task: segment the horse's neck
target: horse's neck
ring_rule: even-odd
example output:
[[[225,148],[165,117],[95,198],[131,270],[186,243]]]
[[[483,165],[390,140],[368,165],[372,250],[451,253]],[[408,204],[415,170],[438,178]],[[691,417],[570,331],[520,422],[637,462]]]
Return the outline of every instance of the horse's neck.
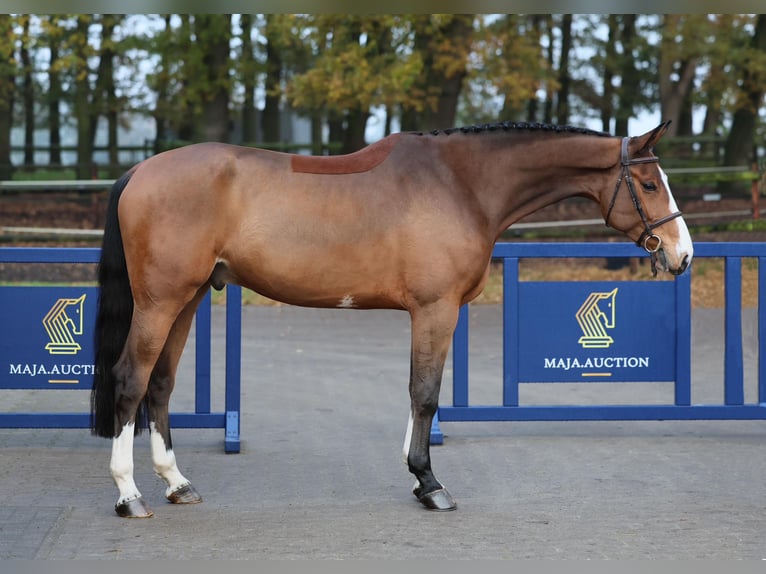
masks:
[[[618,145],[613,138],[604,138],[593,136],[552,136],[535,138],[533,134],[521,134],[514,139],[503,141],[500,135],[477,134],[451,140],[452,156],[462,158],[454,163],[462,172],[460,179],[469,183],[484,211],[490,226],[499,235],[513,223],[545,207],[574,196],[584,196],[596,202],[600,199],[598,193],[607,180],[602,183],[599,179],[611,177],[611,169],[618,161]]]

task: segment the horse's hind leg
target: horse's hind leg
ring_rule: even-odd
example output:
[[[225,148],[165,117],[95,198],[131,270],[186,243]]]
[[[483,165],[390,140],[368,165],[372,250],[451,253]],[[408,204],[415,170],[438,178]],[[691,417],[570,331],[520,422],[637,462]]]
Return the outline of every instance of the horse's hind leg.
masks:
[[[144,502],[142,496],[135,483],[133,475],[133,448],[136,419],[139,406],[146,396],[150,376],[164,345],[171,327],[178,312],[154,310],[151,314],[135,309],[129,333],[121,357],[113,369],[116,378],[115,397],[115,438],[113,438],[110,471],[119,491],[119,497],[115,509],[118,515],[125,517],[149,517],[154,514]]]
[[[455,509],[457,505],[451,495],[435,477],[431,468],[430,449],[430,436],[432,420],[437,408],[443,368],[457,320],[458,306],[447,302],[443,301],[412,311],[412,349],[410,383],[411,411],[404,446],[404,457],[409,469],[418,479],[414,492],[419,501],[428,509],[442,511]]]
[[[147,398],[150,432],[150,439],[153,463],[155,473],[163,479],[167,486],[165,496],[171,502],[177,504],[192,504],[202,502],[202,498],[186,477],[179,471],[173,449],[169,421],[169,400],[174,387],[177,369],[197,307],[209,288],[206,284],[179,315],[170,333],[150,379]]]

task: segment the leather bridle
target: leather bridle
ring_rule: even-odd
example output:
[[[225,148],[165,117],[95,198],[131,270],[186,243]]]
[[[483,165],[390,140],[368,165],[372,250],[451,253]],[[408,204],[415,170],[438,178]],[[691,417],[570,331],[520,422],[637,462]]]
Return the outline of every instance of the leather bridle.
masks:
[[[616,202],[617,195],[621,187],[622,181],[625,180],[634,206],[644,224],[644,230],[636,241],[637,245],[641,247],[651,255],[652,272],[656,276],[656,266],[657,252],[662,248],[662,239],[657,235],[653,233],[654,229],[682,215],[681,211],[674,212],[653,222],[649,221],[636,192],[632,176],[630,170],[630,166],[639,164],[660,162],[658,157],[650,157],[629,159],[628,154],[629,137],[623,137],[621,147],[621,173],[616,183],[615,190],[611,199],[605,220],[608,227],[610,216]]]

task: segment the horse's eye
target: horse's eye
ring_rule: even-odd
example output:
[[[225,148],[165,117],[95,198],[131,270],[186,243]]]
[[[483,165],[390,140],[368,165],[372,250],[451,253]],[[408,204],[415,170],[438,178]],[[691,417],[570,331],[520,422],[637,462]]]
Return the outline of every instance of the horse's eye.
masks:
[[[645,191],[652,192],[657,190],[657,187],[655,183],[651,182],[643,182],[642,185]]]

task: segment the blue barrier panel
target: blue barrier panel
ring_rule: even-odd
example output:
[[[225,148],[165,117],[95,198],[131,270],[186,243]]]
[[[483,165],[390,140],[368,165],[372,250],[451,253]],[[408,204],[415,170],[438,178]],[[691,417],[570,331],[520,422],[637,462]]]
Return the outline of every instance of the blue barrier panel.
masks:
[[[95,315],[98,289],[94,287],[61,287],[0,287],[0,314],[4,327],[0,332],[0,356],[3,375],[0,379],[0,389],[42,389],[51,388],[90,389],[94,372],[93,338],[89,323]]]
[[[518,345],[517,380],[521,382],[590,382],[621,381],[654,382],[675,380],[675,346],[665,344],[676,335],[674,284],[669,282],[630,281],[614,282],[535,282],[519,283],[515,328],[519,329]]]
[[[0,333],[0,389],[52,389],[91,390],[93,370],[93,332],[98,294],[97,287],[46,286],[0,286],[0,314],[5,328]],[[211,412],[211,298],[209,293],[202,301],[196,315],[195,372],[195,412],[170,413],[170,425],[177,428],[224,428],[224,446],[227,453],[240,452],[239,416],[240,409],[241,313],[241,287],[229,285],[227,289],[226,334],[225,412]],[[98,263],[101,250],[94,248],[0,248],[0,263]],[[90,413],[14,413],[0,413],[0,428],[89,428]]]
[[[440,406],[432,427],[431,444],[443,443],[440,421],[693,420],[766,420],[766,361],[758,361],[758,403],[745,404],[741,306],[741,258],[757,258],[759,283],[758,308],[758,350],[766,339],[766,243],[695,243],[695,259],[715,257],[725,259],[725,316],[723,404],[691,404],[691,278],[694,267],[672,281],[600,282],[519,282],[519,260],[525,258],[649,257],[629,243],[498,243],[492,255],[504,265],[502,405],[472,405],[469,400],[469,341],[467,308],[461,309],[453,342],[453,404]],[[524,383],[591,382],[665,381],[674,383],[673,404],[603,405],[522,405],[519,401],[519,386]],[[662,338],[664,345],[655,344],[654,337]]]

